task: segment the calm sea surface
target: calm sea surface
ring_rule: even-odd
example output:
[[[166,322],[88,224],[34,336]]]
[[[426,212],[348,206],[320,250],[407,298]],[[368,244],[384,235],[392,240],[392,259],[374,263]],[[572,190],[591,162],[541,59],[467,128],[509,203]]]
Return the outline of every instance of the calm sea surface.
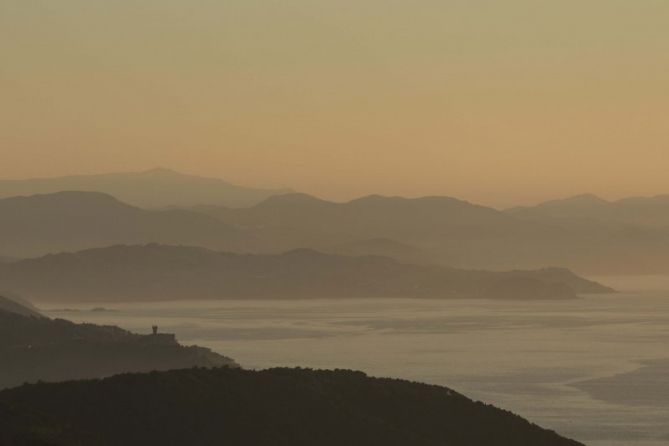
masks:
[[[174,332],[182,343],[203,345],[237,360],[245,368],[288,366],[359,369],[376,376],[389,376],[445,385],[474,398],[509,409],[537,423],[593,446],[669,446],[669,277],[619,277],[598,279],[622,292],[609,296],[593,296],[566,302],[540,302],[465,300],[360,299],[350,300],[177,302],[148,304],[77,304],[41,305],[50,316],[103,324],[114,324],[134,331],[148,333],[151,325],[158,324],[162,332]],[[104,307],[110,311],[89,311],[94,307]]]

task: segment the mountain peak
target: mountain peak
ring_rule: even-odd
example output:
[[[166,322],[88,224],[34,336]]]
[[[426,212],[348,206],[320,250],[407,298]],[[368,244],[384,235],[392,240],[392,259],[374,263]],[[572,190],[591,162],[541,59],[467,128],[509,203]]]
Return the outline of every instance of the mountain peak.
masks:
[[[188,176],[184,174],[176,171],[172,169],[161,167],[157,167],[155,168],[144,171],[138,173],[141,174],[158,175],[181,176]]]
[[[595,204],[609,204],[608,201],[594,194],[590,193],[583,193],[560,200],[555,201],[566,203],[572,203]]]
[[[272,196],[255,206],[258,206],[256,207],[272,205],[294,205],[335,204],[333,203],[305,193],[287,193],[289,194],[284,194]]]
[[[451,197],[445,196],[426,196],[411,198],[412,197],[392,196],[382,195],[376,194],[372,194],[355,199],[349,202],[349,204],[371,204],[375,203],[384,204],[413,203],[432,203],[436,204],[440,203],[459,204],[471,204],[471,203]]]
[[[564,198],[551,200],[543,202],[533,206],[521,206],[506,210],[512,214],[521,215],[528,213],[541,212],[548,211],[552,212],[577,211],[582,211],[586,210],[590,211],[594,208],[599,208],[611,205],[612,203],[592,193],[584,193]]]

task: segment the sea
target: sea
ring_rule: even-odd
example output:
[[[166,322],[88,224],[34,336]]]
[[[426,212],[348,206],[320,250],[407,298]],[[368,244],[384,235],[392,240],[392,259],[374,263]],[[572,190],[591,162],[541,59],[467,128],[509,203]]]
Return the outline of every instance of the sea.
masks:
[[[669,446],[669,276],[617,277],[594,278],[619,292],[609,295],[590,295],[563,301],[398,299],[394,298],[281,300],[237,300],[142,303],[45,303],[38,305],[47,315],[82,322],[116,325],[140,333],[149,333],[153,324],[162,332],[175,333],[181,343],[201,345],[233,358],[245,368],[294,367],[356,369],[373,376],[401,378],[446,386],[467,396],[514,412],[535,423],[592,446]]]

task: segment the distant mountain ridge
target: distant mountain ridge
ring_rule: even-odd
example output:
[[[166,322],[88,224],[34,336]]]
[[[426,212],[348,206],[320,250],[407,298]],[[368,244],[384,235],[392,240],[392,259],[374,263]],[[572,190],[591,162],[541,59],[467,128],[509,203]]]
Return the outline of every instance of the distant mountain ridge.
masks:
[[[139,246],[116,246],[28,259],[0,266],[0,283],[12,290],[30,296],[37,301],[86,301],[123,300],[127,301],[255,298],[275,299],[306,298],[392,297],[558,299],[576,297],[576,293],[605,293],[613,290],[594,282],[581,278],[566,270],[557,268],[532,271],[493,272],[460,270],[436,266],[403,264],[389,258],[374,256],[353,257],[327,254],[313,250],[303,249],[272,255],[238,254],[212,251],[203,248],[152,244]]]
[[[404,250],[386,250],[387,254],[400,261],[438,264],[467,269],[505,270],[510,269],[535,269],[550,265],[560,265],[581,273],[596,274],[636,274],[669,272],[669,197],[631,198],[611,203],[592,195],[583,195],[564,200],[556,200],[531,208],[518,208],[501,211],[447,197],[409,198],[370,196],[344,203],[335,203],[302,194],[291,194],[272,197],[250,208],[201,207],[192,209],[253,232],[266,251],[283,251],[299,247],[307,247],[333,252],[346,252],[332,247],[356,245],[350,249],[359,254],[377,254],[379,247],[359,242],[366,240],[384,239],[413,248],[422,254],[424,262]]]
[[[472,400],[447,388],[393,379],[371,378],[360,372],[341,370],[275,369],[256,371],[221,369],[194,369],[145,374],[126,374],[102,380],[30,385],[0,392],[0,443],[6,446],[46,445],[55,446],[103,446],[186,445],[209,446],[343,446],[584,446],[579,443],[537,426],[509,412]]]
[[[343,203],[331,202],[303,194],[276,195],[248,208],[209,206],[179,207],[167,210],[147,210],[128,205],[106,194],[71,191],[44,195],[0,199],[0,256],[25,258],[66,251],[76,251],[113,245],[154,243],[203,247],[214,250],[244,253],[278,253],[305,248],[346,255],[378,255],[391,257],[403,263],[436,264],[458,268],[491,270],[536,269],[551,265],[563,266],[584,275],[669,273],[669,197],[633,198],[610,202],[588,195],[550,202],[537,207],[500,211],[448,197],[410,198],[371,196]]]
[[[505,211],[511,215],[525,219],[568,221],[577,222],[586,220],[609,224],[646,226],[656,228],[669,228],[669,195],[660,195],[653,197],[631,197],[613,201],[608,201],[589,193],[577,196],[541,203],[535,206],[517,207]]]
[[[171,206],[220,205],[235,207],[244,207],[253,205],[273,195],[289,193],[291,189],[279,189],[275,190],[244,187],[231,184],[221,179],[182,174],[169,169],[160,168],[141,172],[132,172],[91,175],[80,175],[50,178],[40,178],[20,180],[0,180],[0,198],[25,195],[46,194],[65,191],[79,191],[98,192],[111,195],[122,201],[135,206],[147,208],[159,208]]]
[[[0,199],[0,245],[3,255],[19,257],[31,257],[48,253],[91,248],[120,243],[147,243],[151,242],[207,246],[233,250],[245,251],[245,244],[252,240],[251,236],[216,219],[198,213],[181,210],[152,211],[130,206],[109,195],[95,192],[68,191],[50,194]]]
[[[279,252],[301,247],[330,251],[335,247],[358,244],[362,241],[383,239],[412,248],[415,252],[404,256],[400,251],[396,251],[398,261],[416,261],[416,251],[422,251],[425,257],[433,261],[452,266],[463,267],[476,250],[489,251],[495,238],[524,233],[525,224],[502,212],[449,197],[404,198],[373,195],[342,203],[331,202],[304,194],[289,194],[271,197],[253,207],[241,209],[209,206],[191,209],[212,216],[240,228],[252,230],[265,251]],[[377,254],[376,247],[358,245],[354,250],[361,254]],[[471,246],[462,249],[465,243],[478,245],[475,250]]]
[[[449,197],[433,197],[409,198],[372,195],[341,203],[327,201],[304,194],[276,195],[254,206],[244,209],[228,209],[221,207],[209,207],[209,213],[231,223],[250,224],[261,221],[265,224],[290,226],[295,228],[306,227],[312,228],[316,224],[324,226],[338,225],[342,227],[341,232],[356,233],[375,233],[377,237],[386,237],[391,238],[406,232],[405,223],[407,219],[421,224],[424,230],[437,231],[449,228],[502,226],[513,223],[513,219],[496,210]]]

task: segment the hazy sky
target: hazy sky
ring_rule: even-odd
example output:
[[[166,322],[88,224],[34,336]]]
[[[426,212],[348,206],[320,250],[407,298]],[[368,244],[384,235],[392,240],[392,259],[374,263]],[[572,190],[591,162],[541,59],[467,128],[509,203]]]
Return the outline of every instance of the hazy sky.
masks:
[[[669,0],[58,0],[0,0],[0,177],[9,178],[146,169],[161,166],[256,186],[287,186],[337,200],[369,193],[408,195],[444,194],[500,206],[586,192],[610,196],[669,193]]]

